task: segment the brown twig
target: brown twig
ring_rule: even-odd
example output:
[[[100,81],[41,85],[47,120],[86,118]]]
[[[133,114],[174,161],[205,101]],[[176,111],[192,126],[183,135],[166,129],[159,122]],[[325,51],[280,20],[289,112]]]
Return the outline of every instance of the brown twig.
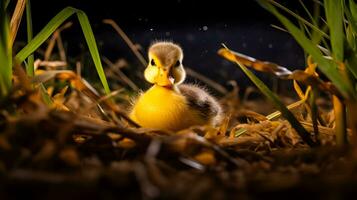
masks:
[[[51,37],[51,39],[50,39],[46,49],[45,52],[44,56],[44,60],[48,61],[49,60],[52,53],[52,51],[54,47],[56,40],[57,37],[59,33],[56,30]]]
[[[117,95],[124,90],[122,87],[121,89],[113,91],[110,93],[102,97],[101,97],[94,102],[90,104],[89,105],[84,107],[80,112],[81,113],[85,113],[99,104],[103,103],[103,102],[107,101],[111,98]]]
[[[61,60],[66,62],[66,55],[64,47],[62,40],[62,38],[60,34],[59,33],[56,39],[57,43],[57,45],[60,57]]]
[[[147,62],[146,60],[138,50],[136,46],[125,33],[118,25],[114,20],[110,19],[106,19],[102,21],[104,22],[103,23],[110,25],[111,25],[122,38],[126,43],[138,59],[145,68],[147,66]]]
[[[34,61],[34,66],[36,70],[39,66],[47,66],[53,68],[63,67],[67,65],[68,64],[64,61],[43,61],[39,59],[36,59],[35,63]]]
[[[46,49],[44,56],[44,60],[49,60],[52,53],[54,47],[57,41],[57,43],[60,53],[61,58],[64,62],[66,59],[64,48],[61,40],[61,38],[59,42],[58,39],[60,36],[60,32],[71,27],[73,23],[71,22],[67,22],[56,30],[53,34]]]
[[[22,17],[26,4],[26,0],[18,0],[14,11],[10,22],[10,38],[11,38],[10,42],[10,46],[12,46],[15,40]]]
[[[209,141],[205,138],[196,134],[197,133],[187,133],[189,134],[178,135],[174,135],[171,137],[167,138],[166,142],[168,141],[172,141],[179,140],[183,138],[191,139],[199,144],[200,144],[213,150],[216,152],[228,161],[237,166],[237,167],[241,167],[245,165],[246,163],[244,160],[236,158],[231,157],[229,154],[218,145],[213,143]]]
[[[128,78],[119,68],[116,70],[112,70],[115,68],[115,64],[108,59],[109,58],[103,57],[102,56],[102,60],[109,66],[111,71],[117,75],[119,76],[119,78],[125,82],[130,87],[135,91],[138,91],[139,89],[134,82],[129,79],[131,78]]]
[[[291,80],[295,80],[303,83],[306,85],[311,85],[316,86],[322,90],[327,91],[340,97],[341,95],[337,88],[329,82],[326,82],[322,80],[317,76],[313,74],[309,74],[301,70],[297,70],[291,71],[287,68],[271,62],[266,61],[262,61],[246,55],[236,52],[230,50],[225,48],[221,48],[218,52],[219,55],[232,62],[237,62],[241,63],[246,66],[250,67],[257,71],[269,73],[275,76],[280,79]]]
[[[81,76],[81,64],[78,60],[76,63],[76,73],[79,78],[83,78]]]

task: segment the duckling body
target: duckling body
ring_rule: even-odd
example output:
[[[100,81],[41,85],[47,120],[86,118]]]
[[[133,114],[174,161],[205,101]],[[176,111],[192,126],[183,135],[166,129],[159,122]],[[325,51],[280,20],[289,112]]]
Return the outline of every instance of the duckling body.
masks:
[[[172,130],[174,131],[183,129],[195,124],[201,124],[205,122],[199,117],[198,113],[191,109],[185,97],[177,92],[173,90],[160,86],[155,85],[146,92],[141,95],[138,99],[131,113],[131,118],[140,125],[144,127],[166,130]]]
[[[197,86],[186,84],[181,84],[185,78],[185,72],[181,64],[182,58],[182,50],[175,44],[167,42],[160,42],[153,45],[149,50],[149,58],[151,61],[145,72],[145,78],[150,82],[155,84],[149,89],[138,97],[129,115],[131,119],[143,127],[175,131],[184,129],[194,125],[201,125],[206,124],[215,125],[220,121],[221,111],[221,107],[215,99],[204,90]]]

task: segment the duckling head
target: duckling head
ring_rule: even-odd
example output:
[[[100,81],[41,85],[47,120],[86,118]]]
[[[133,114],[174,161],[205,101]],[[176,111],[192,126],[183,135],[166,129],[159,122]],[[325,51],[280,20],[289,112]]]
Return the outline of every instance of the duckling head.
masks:
[[[175,85],[181,84],[185,80],[186,74],[182,64],[183,56],[183,52],[180,46],[171,42],[157,42],[150,46],[148,53],[149,61],[147,68],[146,67],[144,74],[145,78],[148,82],[164,87],[171,88]]]

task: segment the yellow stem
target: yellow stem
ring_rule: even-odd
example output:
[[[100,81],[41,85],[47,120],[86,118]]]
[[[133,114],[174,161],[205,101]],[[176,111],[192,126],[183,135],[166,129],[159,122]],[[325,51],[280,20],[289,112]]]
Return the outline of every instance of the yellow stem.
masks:
[[[346,123],[346,108],[344,104],[337,96],[333,95],[333,102],[335,118],[335,126],[336,142],[338,146],[342,146],[346,144],[347,144],[347,140]]]

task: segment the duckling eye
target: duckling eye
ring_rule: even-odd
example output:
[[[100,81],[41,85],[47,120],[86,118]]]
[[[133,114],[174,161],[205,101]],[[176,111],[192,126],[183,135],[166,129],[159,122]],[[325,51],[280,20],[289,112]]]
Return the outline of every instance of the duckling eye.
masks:
[[[177,61],[174,66],[175,67],[177,67],[181,65],[180,61]]]
[[[153,58],[150,63],[151,63],[152,66],[156,66],[156,64]]]

